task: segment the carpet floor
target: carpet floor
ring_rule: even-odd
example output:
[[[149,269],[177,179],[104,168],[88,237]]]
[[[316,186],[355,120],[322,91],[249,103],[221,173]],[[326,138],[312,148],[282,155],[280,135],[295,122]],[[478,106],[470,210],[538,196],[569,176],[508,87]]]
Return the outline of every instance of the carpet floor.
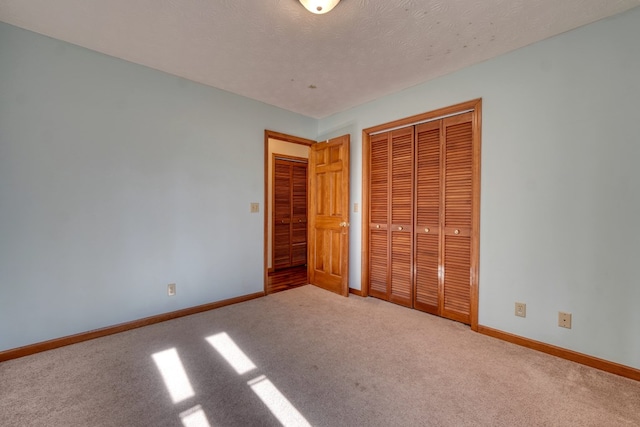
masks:
[[[254,300],[17,359],[0,363],[0,426],[281,426],[640,426],[640,383],[472,332],[470,327],[372,298],[341,297],[311,286],[305,286]]]

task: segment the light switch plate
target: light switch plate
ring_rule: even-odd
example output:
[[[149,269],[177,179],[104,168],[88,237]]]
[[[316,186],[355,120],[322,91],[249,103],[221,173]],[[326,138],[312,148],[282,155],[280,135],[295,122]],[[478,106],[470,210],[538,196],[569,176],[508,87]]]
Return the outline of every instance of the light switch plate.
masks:
[[[524,303],[516,302],[515,305],[515,315],[519,317],[526,317],[526,304]]]
[[[258,213],[259,211],[259,203],[253,202],[252,202],[250,206],[250,212],[253,213]]]

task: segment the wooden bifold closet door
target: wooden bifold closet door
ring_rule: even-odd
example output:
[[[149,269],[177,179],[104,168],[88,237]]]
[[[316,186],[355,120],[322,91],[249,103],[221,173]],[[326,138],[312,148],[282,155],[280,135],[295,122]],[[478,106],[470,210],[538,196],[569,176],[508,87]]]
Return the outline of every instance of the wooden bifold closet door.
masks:
[[[478,202],[479,156],[478,138],[474,138],[474,112],[465,112],[460,114],[369,136],[369,184],[368,289],[369,295],[469,324],[472,323],[473,299],[477,299],[477,293],[473,293],[478,254],[477,249]]]
[[[372,223],[370,253],[372,258],[370,294],[406,306],[412,306],[412,297],[411,268],[412,264],[413,168],[413,127],[373,136],[371,140],[371,183],[372,187],[370,204]]]
[[[274,158],[273,191],[274,196],[273,207],[273,230],[274,234],[273,245],[273,269],[279,269],[303,265],[307,264],[307,174],[308,166],[306,161]]]

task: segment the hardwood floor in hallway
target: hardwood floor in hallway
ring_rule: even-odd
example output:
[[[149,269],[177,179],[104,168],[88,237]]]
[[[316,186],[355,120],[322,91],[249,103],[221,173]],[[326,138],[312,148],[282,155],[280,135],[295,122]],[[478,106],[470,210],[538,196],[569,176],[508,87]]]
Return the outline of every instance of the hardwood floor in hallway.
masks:
[[[298,287],[309,283],[308,280],[307,265],[294,267],[273,271],[268,274],[267,294],[278,292]]]

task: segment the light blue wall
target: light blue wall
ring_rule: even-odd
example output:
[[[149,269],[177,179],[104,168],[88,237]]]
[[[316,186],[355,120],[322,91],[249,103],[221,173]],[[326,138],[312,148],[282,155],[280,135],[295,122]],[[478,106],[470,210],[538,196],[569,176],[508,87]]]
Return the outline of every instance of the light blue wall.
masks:
[[[0,351],[166,312],[263,290],[263,257],[264,129],[314,138],[318,121],[0,23]],[[249,214],[250,201],[261,202],[261,214]],[[166,296],[166,285],[177,282],[177,297]]]
[[[480,97],[483,101],[480,303],[480,324],[634,367],[640,368],[640,316],[637,306],[640,294],[636,264],[640,258],[640,169],[635,165],[640,157],[640,43],[640,8],[550,39],[444,77],[318,121],[0,24],[0,350],[262,290],[263,216],[248,214],[250,201],[263,201],[263,130],[269,129],[318,140],[350,132],[352,162],[351,201],[361,203],[361,129]],[[352,211],[350,286],[360,288],[361,217]],[[558,310],[573,312],[573,330],[556,327]],[[514,301],[527,302],[527,319],[514,317]],[[168,299],[165,284],[176,281],[179,295]]]
[[[320,139],[346,132],[352,136],[352,202],[361,202],[361,129],[476,98],[483,97],[480,290],[479,323],[491,327],[623,364],[640,369],[640,284],[638,270],[640,259],[640,166],[640,8],[581,28],[413,88],[319,121]],[[351,287],[360,288],[361,214],[351,213]],[[573,312],[573,328],[569,330],[557,327],[557,311]],[[527,318],[514,317],[515,301],[527,303]]]

